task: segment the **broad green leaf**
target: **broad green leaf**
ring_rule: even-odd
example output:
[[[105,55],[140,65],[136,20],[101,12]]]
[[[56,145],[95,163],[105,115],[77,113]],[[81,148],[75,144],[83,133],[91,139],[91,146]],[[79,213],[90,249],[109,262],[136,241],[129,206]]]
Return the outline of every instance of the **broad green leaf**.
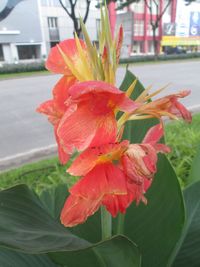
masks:
[[[166,157],[161,155],[159,156],[158,171],[151,186],[146,195],[148,202],[147,206],[140,204],[137,206],[134,204],[129,208],[124,221],[122,220],[121,225],[124,229],[124,234],[136,243],[140,248],[142,256],[142,267],[154,267],[167,266],[168,261],[171,254],[174,250],[177,243],[180,237],[184,222],[185,216],[182,193],[176,175]],[[153,119],[148,120],[134,121],[129,122],[125,129],[124,138],[128,138],[132,143],[141,142],[149,128],[160,121]],[[125,78],[121,86],[121,90],[126,90],[136,78],[131,72],[127,71]],[[131,97],[135,99],[143,92],[144,88],[142,84],[138,81]],[[117,229],[117,220],[115,220],[115,229]]]
[[[200,179],[200,146],[199,149],[198,148],[197,153],[194,158],[192,164],[189,178],[188,179],[188,184],[192,183],[196,181],[199,181]]]
[[[52,216],[54,218],[59,221],[60,214],[64,203],[66,199],[69,194],[67,189],[67,185],[63,184],[60,184],[60,185],[53,187],[42,192],[43,193],[39,196],[46,208]],[[93,216],[89,217],[85,223],[83,224],[78,225],[72,228],[70,228],[70,231],[74,234],[92,243],[96,243],[100,241],[101,239],[101,223],[100,210],[93,215]]]
[[[157,119],[145,119],[147,120],[130,121],[126,123],[125,130],[124,129],[123,139],[127,139],[131,141],[131,143],[138,143],[142,141],[148,129],[159,122]],[[137,77],[128,70],[127,70],[123,81],[120,87],[121,90],[126,91],[129,87],[137,78]],[[138,80],[135,87],[133,93],[130,95],[133,100],[137,98],[144,90],[145,89],[140,81]]]
[[[0,224],[0,246],[6,247],[20,252],[32,254],[44,254],[46,253],[60,264],[65,265],[70,267],[75,266],[85,266],[84,261],[88,266],[98,266],[119,267],[123,266],[138,267],[140,266],[140,256],[137,247],[129,240],[126,237],[118,236],[106,241],[92,244],[74,235],[67,229],[62,226],[53,216],[57,217],[56,213],[49,215],[49,211],[45,210],[44,205],[35,194],[24,185],[19,185],[0,192],[0,213],[1,217]],[[57,193],[65,194],[65,191],[59,187]],[[59,207],[60,206],[59,201],[55,204]],[[115,257],[116,257],[116,251],[118,259],[116,263]],[[51,204],[57,202],[52,201],[53,197],[50,202]],[[110,251],[107,255],[105,251]]]
[[[61,263],[65,262],[69,267],[86,267],[84,266],[91,267],[123,267],[121,266],[130,267],[139,267],[141,262],[141,258],[138,250],[136,246],[129,240],[123,236],[115,236],[110,239],[99,243],[92,248],[74,252],[66,253],[65,254],[61,253],[53,254],[53,258],[57,263]]]
[[[177,251],[179,247],[179,251],[177,256],[174,262],[173,267],[199,267],[200,265],[200,181],[198,181],[188,186],[184,191],[184,196],[186,208],[186,213],[187,217],[182,238],[177,249]]]
[[[158,164],[158,171],[151,186],[146,195],[148,202],[146,206],[142,203],[137,206],[133,203],[126,213],[124,225],[124,234],[138,245],[142,255],[142,267],[156,267],[167,266],[169,258],[174,248],[180,237],[185,219],[184,212],[184,207],[181,190],[175,174],[171,166],[168,161],[164,156],[160,156]]]
[[[96,247],[92,249],[86,249],[82,251],[69,252],[61,253],[55,253],[51,256],[56,262],[60,263],[64,262],[71,267],[86,266],[93,266],[97,267],[102,265],[105,266],[122,266],[125,261],[127,266],[140,266],[140,256],[137,249],[131,244],[130,240],[128,240],[124,237],[118,236],[113,239],[100,244]],[[92,216],[83,224],[77,226],[70,229],[70,231],[78,236],[87,240],[93,243],[100,241],[101,237],[101,225],[100,210]],[[44,203],[48,208],[50,212],[55,219],[57,219],[61,209],[63,205],[63,201],[66,197],[68,195],[66,185],[59,185],[59,186],[46,190],[42,193],[41,197]]]
[[[88,242],[75,236],[68,230],[61,225],[49,215],[49,214],[45,209],[42,203],[37,196],[24,185],[19,185],[0,192],[0,245],[33,254],[43,253],[51,251],[70,250],[79,249],[87,247],[89,244]]]
[[[49,211],[50,215],[57,220],[60,221],[60,216],[61,210],[65,202],[65,201],[69,194],[68,192],[68,188],[66,184],[60,184],[57,186],[53,186],[43,191],[40,196],[40,199],[44,205],[47,211]]]
[[[59,266],[54,263],[53,263],[51,259],[46,255],[31,255],[17,252],[9,250],[4,248],[0,248],[0,266],[3,267],[57,267]]]

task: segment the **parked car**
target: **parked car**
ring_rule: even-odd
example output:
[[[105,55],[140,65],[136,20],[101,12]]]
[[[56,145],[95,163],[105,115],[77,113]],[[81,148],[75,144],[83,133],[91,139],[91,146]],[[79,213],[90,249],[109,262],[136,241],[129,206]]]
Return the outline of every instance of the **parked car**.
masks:
[[[184,47],[178,46],[174,47],[170,46],[166,46],[165,48],[164,46],[164,53],[168,55],[173,54],[186,54],[187,52],[187,51]]]

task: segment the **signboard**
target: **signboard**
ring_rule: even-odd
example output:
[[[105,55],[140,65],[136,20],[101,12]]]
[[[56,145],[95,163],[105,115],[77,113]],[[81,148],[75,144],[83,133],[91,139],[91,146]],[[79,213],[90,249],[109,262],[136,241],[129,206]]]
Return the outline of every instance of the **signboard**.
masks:
[[[164,23],[163,28],[163,35],[161,43],[162,46],[199,46],[200,44],[200,3],[196,2],[192,3],[188,6],[185,5],[185,1],[183,0],[177,0],[177,5],[176,22],[174,23]]]
[[[190,15],[190,20],[189,35],[192,36],[200,36],[200,12],[191,12]]]
[[[190,37],[184,38],[186,37],[172,36],[163,36],[161,43],[162,46],[200,46],[200,37]]]
[[[175,36],[176,28],[176,24],[174,23],[164,23],[163,34],[165,36]]]

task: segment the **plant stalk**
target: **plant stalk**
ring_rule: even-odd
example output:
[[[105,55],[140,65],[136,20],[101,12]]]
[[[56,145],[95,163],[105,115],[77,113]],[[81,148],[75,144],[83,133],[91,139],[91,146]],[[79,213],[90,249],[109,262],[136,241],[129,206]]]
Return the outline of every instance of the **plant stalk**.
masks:
[[[124,225],[125,215],[120,213],[119,213],[118,217],[117,226],[117,234],[120,234],[118,235],[123,234],[124,234]]]
[[[102,236],[102,240],[104,240],[111,237],[112,235],[112,218],[110,213],[102,206],[101,209],[101,222]]]

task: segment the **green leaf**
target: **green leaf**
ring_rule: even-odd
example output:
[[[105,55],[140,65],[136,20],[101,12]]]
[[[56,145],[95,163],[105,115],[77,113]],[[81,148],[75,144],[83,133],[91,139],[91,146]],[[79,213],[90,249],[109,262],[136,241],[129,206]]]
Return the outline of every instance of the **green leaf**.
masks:
[[[0,248],[0,266],[5,267],[57,267],[59,266],[52,262],[52,261],[48,256],[44,255],[31,255],[17,252],[9,250],[4,248]]]
[[[58,253],[53,255],[53,259],[58,263],[66,262],[67,266],[74,267],[81,267],[85,266],[90,267],[123,267],[121,266],[130,267],[140,267],[141,258],[138,250],[136,246],[129,240],[123,236],[115,236],[110,239],[99,243],[92,248],[84,250],[73,252],[62,254],[64,253]]]
[[[53,186],[43,191],[40,196],[40,199],[44,205],[47,211],[49,211],[50,215],[57,220],[60,221],[60,214],[67,197],[68,197],[69,194],[67,184],[60,184],[57,186]]]
[[[145,119],[147,120],[129,121],[127,122],[125,128],[123,136],[123,139],[127,139],[131,141],[131,143],[138,143],[142,141],[148,129],[159,122],[159,120],[155,119]],[[121,90],[126,91],[129,87],[137,78],[137,77],[128,70],[127,70],[123,81],[120,87]],[[137,98],[144,90],[142,83],[138,80],[136,84],[135,88],[131,96],[133,100]]]
[[[179,239],[181,234],[185,218],[184,213],[184,207],[181,190],[175,174],[167,159],[162,154],[159,158],[158,167],[158,171],[151,186],[146,195],[148,202],[146,206],[142,203],[137,206],[133,203],[126,213],[124,225],[124,234],[138,245],[142,255],[142,267],[154,267],[167,266],[168,261],[170,256],[173,251],[175,246]]]
[[[178,250],[179,249],[178,255],[177,256],[173,265],[175,267],[199,267],[200,265],[200,181],[198,181],[188,186],[184,191],[184,196],[186,208],[186,212],[187,218],[183,233],[182,238],[177,249]]]
[[[67,264],[71,267],[86,266],[95,266],[95,267],[103,265],[104,266],[122,266],[125,261],[127,266],[140,266],[140,256],[138,251],[135,246],[136,245],[132,246],[131,242],[124,237],[119,236],[104,243],[100,242],[98,246],[92,249],[90,248],[82,251],[78,251],[67,253],[68,252],[62,253],[50,254],[51,256],[56,262],[61,263],[65,262]],[[70,229],[70,231],[78,236],[87,240],[93,243],[98,243],[101,239],[101,223],[100,210],[92,216],[83,224],[77,226]],[[45,190],[42,194],[41,197],[45,205],[50,209],[50,213],[57,219],[57,213],[60,214],[63,204],[63,199],[65,199],[68,194],[66,191],[67,190],[66,185],[60,185],[54,188]],[[54,212],[56,210],[57,208],[57,212]],[[48,203],[50,204],[48,207]]]
[[[63,205],[68,195],[69,195],[66,184],[60,184],[60,185],[53,187],[42,192],[41,196],[40,194],[40,199],[41,199],[44,205],[51,215],[54,218],[59,221],[60,214],[63,207]],[[93,214],[95,215],[89,217],[85,223],[83,224],[78,225],[72,228],[70,228],[70,232],[92,243],[96,243],[100,241],[101,239],[101,219],[100,210]]]
[[[197,153],[194,158],[192,163],[191,168],[190,175],[188,179],[188,184],[192,183],[196,181],[199,181],[200,179],[200,146],[199,149],[198,148]]]
[[[124,234],[136,243],[140,248],[142,255],[142,267],[154,267],[167,266],[170,257],[173,252],[182,232],[185,218],[184,204],[181,190],[178,182],[177,177],[165,156],[159,154],[158,171],[151,186],[146,195],[148,202],[146,207],[143,203],[138,206],[134,204],[129,208],[124,221],[120,222],[124,229]],[[124,138],[129,139],[133,143],[141,142],[149,128],[160,122],[155,119],[148,119],[150,120],[133,121],[128,123],[125,129]],[[136,78],[131,72],[127,71],[123,82],[121,88],[126,90]],[[140,82],[138,81],[132,95],[132,99],[136,98],[143,92],[144,88]],[[117,225],[117,220],[115,220],[115,232],[118,226]]]
[[[63,195],[56,203],[54,197],[52,196],[50,203],[53,209],[46,211],[45,206],[33,192],[28,189],[26,185],[19,185],[0,192],[0,213],[1,217],[0,224],[0,245],[20,252],[34,254],[44,254],[46,253],[60,264],[70,266],[68,267],[77,266],[105,266],[112,267],[131,266],[140,267],[140,256],[137,247],[129,240],[126,237],[118,236],[106,241],[93,244],[74,235],[67,229],[63,227],[60,223],[53,218],[53,216],[57,217],[57,212],[52,213],[51,211],[54,210],[55,202],[57,207],[61,207],[61,201],[66,193],[60,186],[52,192],[57,192],[54,196],[59,193]],[[48,199],[47,191],[43,196],[43,201]],[[118,259],[116,263],[116,259],[116,251]]]
[[[88,247],[89,243],[88,242],[73,235],[69,230],[65,228],[50,216],[37,196],[24,185],[19,185],[0,192],[0,213],[1,217],[0,222],[0,245],[33,254],[43,253],[51,251],[70,250]]]

